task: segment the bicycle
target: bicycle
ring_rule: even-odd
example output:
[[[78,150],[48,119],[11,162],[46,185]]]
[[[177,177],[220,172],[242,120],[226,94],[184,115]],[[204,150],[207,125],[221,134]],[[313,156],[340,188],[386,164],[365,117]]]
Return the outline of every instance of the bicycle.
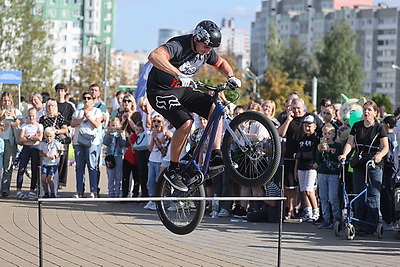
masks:
[[[203,134],[195,148],[193,153],[187,157],[185,162],[181,162],[182,177],[189,189],[186,193],[175,189],[165,179],[162,172],[157,182],[156,193],[158,197],[205,197],[204,181],[213,177],[225,170],[230,177],[241,186],[250,187],[260,186],[269,182],[274,175],[279,165],[281,152],[280,139],[275,126],[265,115],[254,111],[247,111],[232,119],[226,112],[225,108],[218,99],[218,93],[227,89],[234,90],[226,83],[214,87],[201,82],[196,82],[197,86],[213,92],[212,99],[215,105],[215,109],[209,119]],[[166,200],[157,202],[157,212],[164,226],[173,233],[182,235],[190,233],[198,226],[204,215],[206,200],[192,200],[188,199],[175,201]],[[225,167],[217,171],[208,172],[211,153],[218,127],[221,117],[226,128],[222,143],[221,149]],[[200,168],[196,160],[207,137],[209,140],[203,167]]]

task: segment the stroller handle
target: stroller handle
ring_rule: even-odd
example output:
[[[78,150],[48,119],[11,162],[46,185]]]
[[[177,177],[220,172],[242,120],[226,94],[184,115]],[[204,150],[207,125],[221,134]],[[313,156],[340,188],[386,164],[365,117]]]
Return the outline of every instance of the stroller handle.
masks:
[[[367,167],[375,168],[375,163],[374,159],[370,159],[372,160],[368,160],[366,164]]]

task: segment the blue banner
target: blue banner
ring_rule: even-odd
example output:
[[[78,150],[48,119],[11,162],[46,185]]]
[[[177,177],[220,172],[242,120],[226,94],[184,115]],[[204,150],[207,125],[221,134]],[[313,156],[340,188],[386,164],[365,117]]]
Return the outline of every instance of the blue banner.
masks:
[[[153,66],[151,62],[148,61],[142,68],[141,72],[140,73],[137,86],[136,95],[135,94],[136,100],[135,98],[136,102],[138,99],[146,94],[147,84],[147,79],[150,71],[152,67]]]
[[[22,82],[22,72],[20,71],[0,71],[0,84],[21,84]]]

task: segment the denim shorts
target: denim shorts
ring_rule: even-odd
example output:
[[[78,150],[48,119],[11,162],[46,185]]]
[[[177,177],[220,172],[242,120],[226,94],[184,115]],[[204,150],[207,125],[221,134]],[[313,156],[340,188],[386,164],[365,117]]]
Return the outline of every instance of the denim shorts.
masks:
[[[42,165],[41,169],[41,173],[42,175],[44,174],[48,176],[55,176],[56,173],[58,169],[58,166],[56,165]]]

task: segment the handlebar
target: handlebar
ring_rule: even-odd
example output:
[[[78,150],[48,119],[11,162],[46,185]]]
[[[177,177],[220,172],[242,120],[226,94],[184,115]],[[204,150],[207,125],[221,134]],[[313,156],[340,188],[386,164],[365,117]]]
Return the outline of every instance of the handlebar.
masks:
[[[228,82],[222,83],[224,84],[220,84],[216,86],[214,86],[208,85],[204,83],[199,81],[195,81],[196,86],[205,88],[211,91],[217,92],[221,92],[228,88],[229,89],[233,91],[235,91],[236,88],[233,86]]]

